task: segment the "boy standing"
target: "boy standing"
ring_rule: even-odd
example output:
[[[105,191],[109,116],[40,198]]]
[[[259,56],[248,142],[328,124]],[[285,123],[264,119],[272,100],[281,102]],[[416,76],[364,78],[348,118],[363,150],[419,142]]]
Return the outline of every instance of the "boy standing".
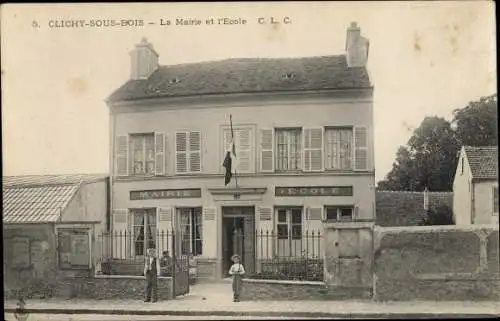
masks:
[[[147,252],[147,256],[145,259],[144,274],[146,277],[147,282],[147,286],[145,298],[144,302],[157,302],[157,281],[158,261],[156,257],[154,248],[149,248]]]
[[[239,298],[242,285],[242,278],[245,272],[243,265],[240,262],[240,257],[236,254],[231,257],[234,264],[230,267],[229,274],[232,275],[233,281],[232,280],[233,298],[233,302],[239,302]]]

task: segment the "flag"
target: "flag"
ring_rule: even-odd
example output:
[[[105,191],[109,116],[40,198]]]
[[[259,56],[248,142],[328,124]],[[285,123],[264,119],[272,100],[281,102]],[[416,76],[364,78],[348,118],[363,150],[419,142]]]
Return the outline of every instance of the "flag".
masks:
[[[232,118],[230,115],[231,135],[231,142],[229,150],[226,151],[226,154],[224,159],[223,166],[225,169],[225,185],[228,185],[232,179],[233,173],[236,175],[237,162],[236,151],[235,141],[234,134],[232,126]]]

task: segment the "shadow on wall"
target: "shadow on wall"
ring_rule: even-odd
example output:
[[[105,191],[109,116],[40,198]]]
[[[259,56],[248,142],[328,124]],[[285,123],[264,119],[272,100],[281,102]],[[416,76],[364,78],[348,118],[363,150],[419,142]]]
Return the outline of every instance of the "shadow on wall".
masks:
[[[374,258],[374,285],[375,299],[382,300],[498,300],[500,296],[500,279],[498,243],[499,232],[498,228],[481,226],[462,228],[451,226],[428,226],[422,227],[375,228],[376,240]]]

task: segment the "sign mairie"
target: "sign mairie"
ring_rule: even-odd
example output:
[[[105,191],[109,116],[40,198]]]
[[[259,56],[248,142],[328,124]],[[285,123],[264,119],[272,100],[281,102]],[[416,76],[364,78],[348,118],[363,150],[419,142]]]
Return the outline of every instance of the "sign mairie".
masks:
[[[181,198],[197,198],[201,197],[201,189],[170,189],[168,190],[154,190],[132,191],[130,193],[130,199],[133,200],[158,199]]]
[[[275,187],[275,195],[278,196],[353,196],[353,190],[352,186],[328,186],[324,187]]]

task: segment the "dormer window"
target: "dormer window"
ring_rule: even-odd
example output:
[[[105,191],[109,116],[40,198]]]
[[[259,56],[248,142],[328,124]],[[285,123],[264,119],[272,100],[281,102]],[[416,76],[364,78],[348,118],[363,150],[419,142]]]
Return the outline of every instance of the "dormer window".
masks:
[[[174,78],[170,80],[169,83],[170,84],[175,84],[180,82],[180,79],[178,78]]]
[[[295,78],[295,74],[293,73],[283,73],[285,74],[281,74],[283,75],[281,76],[283,80],[294,80]]]

